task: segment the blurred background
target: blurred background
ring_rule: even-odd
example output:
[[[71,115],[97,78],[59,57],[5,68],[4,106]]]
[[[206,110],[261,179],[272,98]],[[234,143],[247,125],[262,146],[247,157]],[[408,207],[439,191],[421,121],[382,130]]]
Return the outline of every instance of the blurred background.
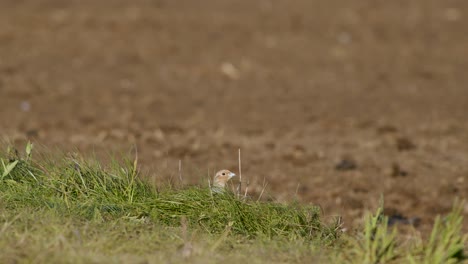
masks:
[[[422,226],[431,223],[436,214],[448,212],[455,197],[468,198],[468,2],[463,0],[359,1],[266,0],[252,1],[205,0],[201,1],[139,0],[130,1],[53,0],[1,0],[0,6],[0,137],[17,145],[32,139],[36,144],[65,151],[74,150],[105,156],[110,153],[128,153],[137,148],[141,166],[153,180],[166,179],[178,174],[178,161],[182,162],[184,183],[189,184],[202,183],[218,169],[227,168],[237,173],[237,150],[242,149],[242,172],[252,195],[257,195],[267,182],[266,191],[280,201],[297,200],[321,205],[326,215],[343,214],[345,224],[353,223],[365,210],[376,208],[381,192],[385,195],[387,214],[410,219],[419,218]]]

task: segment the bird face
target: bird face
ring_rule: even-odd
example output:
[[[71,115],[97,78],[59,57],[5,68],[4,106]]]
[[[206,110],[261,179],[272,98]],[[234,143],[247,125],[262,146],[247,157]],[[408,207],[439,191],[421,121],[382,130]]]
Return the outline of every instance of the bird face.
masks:
[[[213,186],[217,187],[224,188],[226,184],[232,177],[236,176],[236,175],[228,170],[221,170],[217,172],[214,177]]]

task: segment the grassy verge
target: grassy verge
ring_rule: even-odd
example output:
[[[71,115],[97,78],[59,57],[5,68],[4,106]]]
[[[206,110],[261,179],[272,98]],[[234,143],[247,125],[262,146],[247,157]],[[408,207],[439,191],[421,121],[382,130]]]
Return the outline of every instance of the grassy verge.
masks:
[[[449,216],[437,220],[431,238],[427,241],[418,241],[407,246],[397,241],[396,231],[389,232],[386,219],[379,208],[375,215],[369,215],[362,230],[352,235],[342,235],[338,222],[323,224],[318,207],[295,204],[283,204],[241,200],[229,193],[221,194],[212,193],[209,188],[195,186],[178,189],[163,186],[158,190],[139,177],[137,161],[118,163],[105,167],[94,161],[88,162],[78,157],[64,157],[56,159],[32,159],[32,145],[28,144],[23,157],[11,150],[0,156],[0,263],[153,263],[182,261],[208,263],[248,261],[248,263],[299,263],[310,262],[333,263],[461,263],[465,257],[464,252],[466,237],[461,234],[461,204],[457,204]]]

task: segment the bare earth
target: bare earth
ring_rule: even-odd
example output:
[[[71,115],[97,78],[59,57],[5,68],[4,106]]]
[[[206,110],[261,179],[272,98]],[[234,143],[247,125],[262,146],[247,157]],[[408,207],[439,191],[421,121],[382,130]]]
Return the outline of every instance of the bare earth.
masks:
[[[420,230],[424,230],[438,213],[448,213],[455,197],[468,199],[468,2],[464,0],[375,1],[245,0],[170,1],[154,0],[117,1],[3,0],[0,5],[0,137],[21,146],[29,139],[50,149],[77,150],[104,156],[115,151],[129,153],[136,145],[142,168],[156,181],[178,176],[178,161],[182,160],[184,183],[204,183],[216,169],[226,168],[237,172],[237,150],[242,149],[242,172],[244,181],[249,180],[249,193],[253,196],[260,194],[265,180],[267,192],[281,201],[297,198],[302,202],[320,204],[329,217],[340,213],[348,226],[357,223],[365,209],[375,209],[383,192],[388,214],[421,218]]]

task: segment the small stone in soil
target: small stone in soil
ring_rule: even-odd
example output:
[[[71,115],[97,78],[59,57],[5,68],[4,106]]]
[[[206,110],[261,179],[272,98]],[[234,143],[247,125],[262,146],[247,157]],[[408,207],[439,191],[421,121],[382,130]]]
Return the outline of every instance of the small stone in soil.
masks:
[[[345,159],[347,158],[343,159],[335,166],[335,169],[340,171],[353,170],[357,168],[357,165],[355,161],[350,159]]]

